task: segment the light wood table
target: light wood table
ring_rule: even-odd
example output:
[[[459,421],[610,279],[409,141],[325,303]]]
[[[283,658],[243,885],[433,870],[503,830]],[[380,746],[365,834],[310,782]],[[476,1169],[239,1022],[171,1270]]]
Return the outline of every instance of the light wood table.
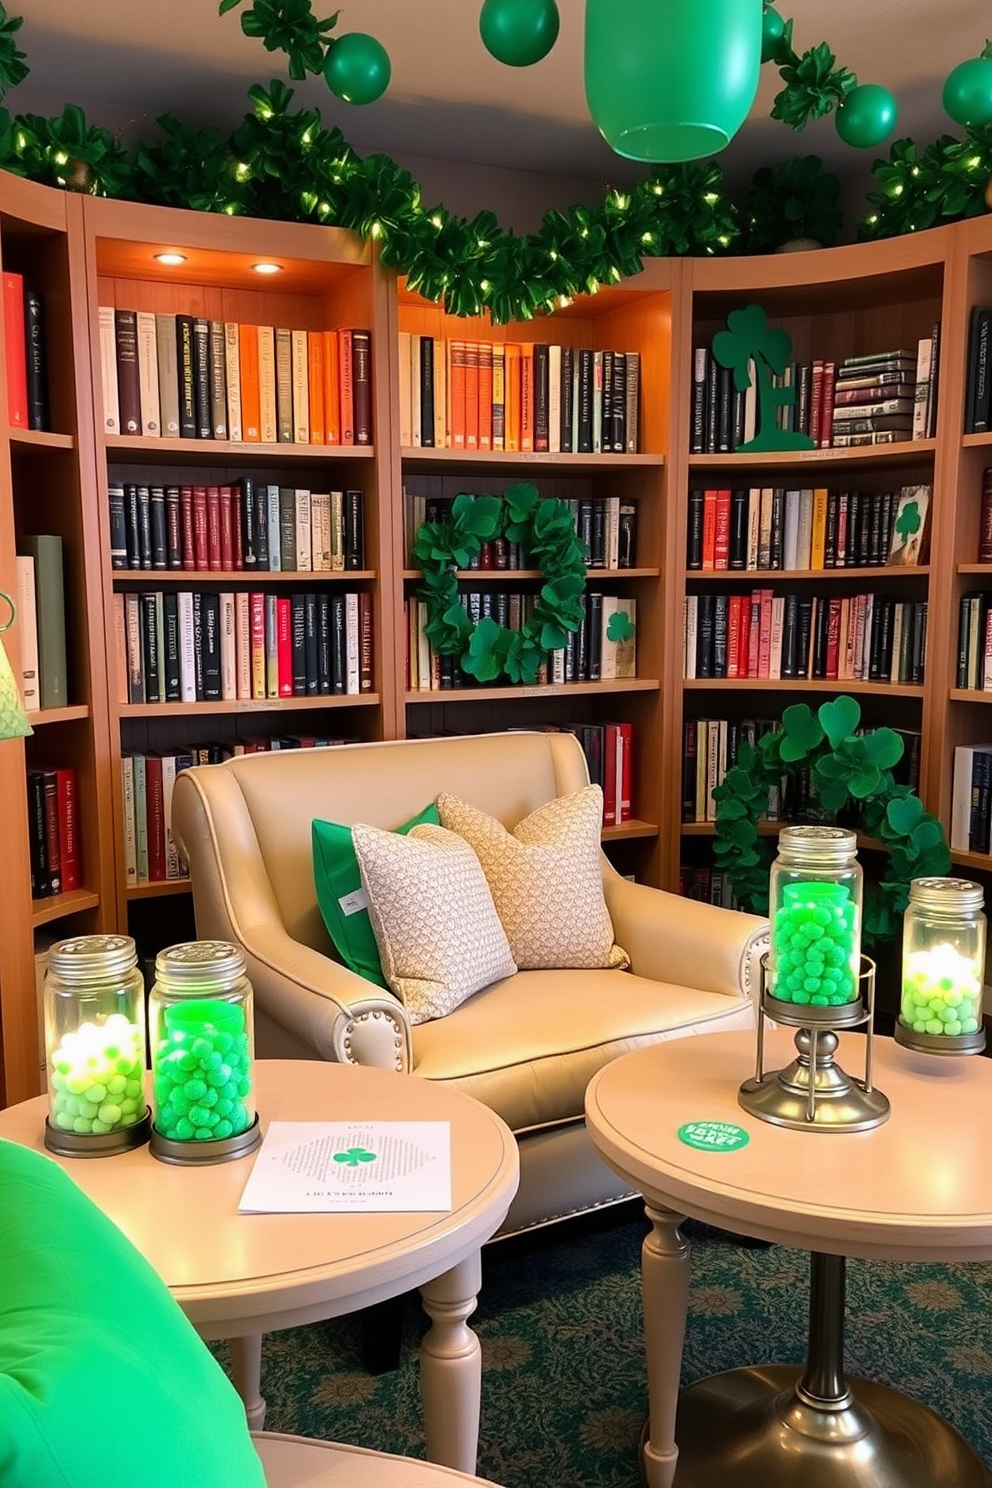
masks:
[[[518,1185],[518,1147],[508,1127],[485,1106],[438,1083],[388,1071],[323,1062],[261,1060],[255,1064],[255,1096],[263,1132],[269,1121],[359,1120],[446,1121],[451,1126],[452,1208],[449,1213],[299,1214],[238,1215],[238,1203],[255,1156],[204,1167],[176,1166],[155,1160],[146,1148],[102,1159],[54,1158],[132,1241],[163,1278],[202,1338],[231,1340],[236,1382],[252,1428],[263,1427],[265,1407],[260,1391],[261,1335],[358,1310],[418,1286],[432,1325],[421,1344],[421,1384],[427,1458],[468,1473],[475,1473],[481,1393],[481,1348],[468,1324],[481,1284],[480,1248],[502,1223]],[[0,1112],[0,1136],[42,1152],[46,1098],[40,1097]]]
[[[738,1087],[754,1073],[754,1036],[728,1033],[671,1041],[621,1057],[596,1074],[586,1093],[587,1126],[604,1160],[643,1194],[652,1228],[643,1245],[642,1274],[650,1409],[642,1462],[649,1488],[751,1488],[806,1483],[835,1488],[990,1488],[992,1477],[963,1438],[935,1413],[896,1391],[843,1377],[844,1257],[958,1263],[992,1258],[992,1060],[915,1054],[886,1039],[875,1040],[875,1083],[891,1100],[888,1122],[866,1132],[801,1132],[766,1123],[745,1113],[737,1103]],[[812,1251],[809,1348],[805,1370],[773,1365],[730,1371],[679,1391],[689,1283],[689,1247],[678,1227],[686,1215],[764,1240]],[[695,1119],[732,1123],[749,1133],[748,1144],[736,1150],[700,1151],[679,1140],[678,1127]],[[766,1068],[788,1065],[795,1053],[791,1029],[767,1033]],[[837,1059],[850,1074],[864,1070],[863,1037],[842,1034]]]

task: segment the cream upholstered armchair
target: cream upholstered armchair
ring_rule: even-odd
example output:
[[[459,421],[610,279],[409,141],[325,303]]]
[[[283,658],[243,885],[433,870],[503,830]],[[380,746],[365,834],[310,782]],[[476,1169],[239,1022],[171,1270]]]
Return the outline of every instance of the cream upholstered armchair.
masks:
[[[597,1156],[584,1128],[583,1097],[590,1077],[611,1058],[649,1042],[753,1024],[752,967],[767,926],[759,919],[630,883],[602,859],[603,887],[617,942],[630,954],[631,970],[522,971],[486,987],[446,1016],[412,1027],[399,999],[338,964],[318,907],[312,863],[311,819],[396,828],[445,791],[491,814],[510,829],[539,806],[588,784],[585,758],[571,734],[515,732],[256,754],[182,772],[175,784],[172,821],[180,849],[190,865],[198,935],[231,940],[242,948],[255,993],[256,1047],[259,1057],[319,1058],[387,1067],[450,1083],[493,1108],[518,1136],[521,1185],[501,1234],[509,1233],[618,1200],[628,1193]]]

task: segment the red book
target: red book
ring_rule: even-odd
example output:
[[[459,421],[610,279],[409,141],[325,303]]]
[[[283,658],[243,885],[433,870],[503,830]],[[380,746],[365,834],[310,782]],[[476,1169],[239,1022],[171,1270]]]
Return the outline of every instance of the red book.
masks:
[[[838,678],[839,648],[841,609],[841,599],[837,597],[832,597],[829,602],[828,617],[826,661],[826,678],[835,680]]]
[[[207,544],[209,570],[221,571],[222,566],[220,490],[216,485],[206,486]],[[196,498],[194,489],[194,503]]]
[[[80,885],[76,782],[75,770],[71,768],[60,768],[56,769],[60,851],[61,857],[62,892],[78,889]]]
[[[533,346],[525,342],[520,349],[520,442],[519,447],[521,452],[534,451],[534,369]]]
[[[12,428],[29,428],[24,298],[24,283],[22,274],[6,271],[2,275],[3,332],[7,388],[8,422]]]
[[[180,486],[180,501],[182,524],[182,566],[184,570],[196,570],[196,561],[194,535],[193,488],[188,485]]]
[[[605,729],[602,776],[603,804],[603,827],[613,827],[619,824],[618,809],[619,785],[622,769],[622,745],[617,724],[607,722]]]
[[[338,330],[339,374],[338,380],[340,408],[340,445],[351,445],[355,444],[354,419],[354,379],[352,330],[345,328]]]
[[[59,825],[58,782],[56,769],[43,771],[44,833],[48,872],[49,894],[58,894],[64,891],[61,864],[61,839]]]
[[[234,535],[233,492],[230,484],[219,487],[220,542],[221,570],[230,571],[235,568],[234,553]]]
[[[704,570],[713,571],[715,566],[716,520],[718,492],[714,489],[706,489],[704,494],[702,546],[702,566]]]
[[[832,430],[836,379],[836,364],[832,361],[825,361],[823,367],[823,388],[818,442],[820,448],[831,448],[833,443],[833,434]]]
[[[232,544],[232,568],[238,570],[244,569],[244,557],[242,503],[240,499],[240,493],[231,487]]]
[[[209,555],[208,516],[207,490],[205,486],[193,486],[192,494],[194,566],[197,571],[206,571],[210,568]]]
[[[713,549],[713,569],[719,571],[726,571],[729,566],[731,493],[729,489],[721,489],[716,491]]]
[[[754,590],[751,595],[749,609],[748,657],[746,677],[755,679],[759,674],[760,627],[761,613],[761,590]]]
[[[836,552],[835,567],[841,568],[847,566],[847,557],[849,514],[849,495],[845,491],[838,494],[837,509]]]
[[[293,697],[292,603],[289,596],[277,598],[277,643],[278,689],[280,697]]]
[[[728,679],[740,677],[739,663],[740,659],[741,627],[741,616],[743,605],[743,596],[733,595],[729,597],[728,612],[727,653],[727,664],[726,675]]]
[[[760,597],[759,606],[758,670],[756,675],[760,678],[768,678],[770,670],[771,627],[773,590],[764,589],[759,592]]]
[[[622,823],[631,820],[632,810],[632,741],[633,725],[629,722],[624,722],[618,725],[621,746],[622,764],[619,776],[618,821]]]
[[[373,620],[372,597],[368,592],[359,591],[359,686],[361,694],[374,691],[373,638]]]
[[[166,879],[164,800],[161,756],[148,754],[145,761],[147,838],[148,848],[148,875],[150,881],[161,881]]]

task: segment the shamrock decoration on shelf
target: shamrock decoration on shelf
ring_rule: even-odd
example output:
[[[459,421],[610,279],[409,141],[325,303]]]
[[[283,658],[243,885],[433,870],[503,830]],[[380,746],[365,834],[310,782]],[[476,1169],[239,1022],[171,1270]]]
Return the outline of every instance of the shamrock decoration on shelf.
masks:
[[[622,645],[633,639],[636,631],[635,622],[625,613],[621,611],[616,611],[609,617],[606,632],[607,639],[618,644]]]
[[[920,530],[922,522],[918,502],[914,500],[906,504],[895,523],[895,531],[902,538],[904,543],[908,541],[909,537]]]
[[[816,447],[816,441],[802,431],[779,428],[776,421],[776,409],[793,406],[796,396],[796,387],[774,385],[773,375],[781,376],[790,363],[792,343],[788,334],[780,328],[769,328],[766,313],[760,305],[752,304],[727,316],[728,329],[717,332],[712,343],[713,356],[722,366],[733,369],[735,390],[741,394],[752,385],[752,371],[757,380],[757,429],[753,438],[737,447],[739,452],[785,450],[808,450]]]
[[[375,1161],[376,1154],[358,1146],[354,1146],[348,1149],[334,1154],[334,1162],[351,1167],[358,1167],[359,1165]]]
[[[909,883],[915,877],[944,875],[950,867],[950,855],[940,822],[926,811],[921,800],[908,786],[896,784],[891,772],[903,754],[902,736],[886,727],[858,733],[862,709],[854,698],[843,695],[822,704],[815,714],[805,702],[784,709],[780,728],[761,737],[754,746],[743,744],[736,761],[712,794],[717,807],[715,857],[717,866],[729,873],[735,894],[743,907],[757,913],[767,913],[770,845],[759,836],[758,823],[768,806],[769,788],[787,776],[808,770],[813,793],[821,811],[832,815],[850,804],[856,805],[859,830],[889,853],[878,891],[865,897],[864,936],[867,945],[893,937],[908,900]]]
[[[412,551],[425,576],[420,596],[426,604],[428,617],[424,632],[437,654],[457,656],[463,670],[481,683],[494,682],[503,674],[512,682],[533,685],[549,652],[566,646],[569,633],[578,631],[583,614],[580,598],[585,586],[585,547],[577,538],[570,510],[562,500],[541,497],[533,484],[521,483],[508,488],[504,497],[457,495],[446,522],[421,524]],[[544,579],[530,614],[519,630],[509,630],[488,616],[473,624],[458,594],[458,570],[468,570],[484,543],[500,537],[520,545]]]

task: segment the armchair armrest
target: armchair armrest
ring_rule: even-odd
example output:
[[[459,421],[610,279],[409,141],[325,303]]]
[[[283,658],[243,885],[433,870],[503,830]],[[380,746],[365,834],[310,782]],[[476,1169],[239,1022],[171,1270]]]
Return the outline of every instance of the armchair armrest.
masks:
[[[629,953],[634,974],[732,996],[751,996],[756,985],[754,957],[764,948],[768,922],[756,916],[732,911],[628,881],[609,872],[604,879],[604,889],[617,943]]]
[[[265,1014],[313,1048],[316,1055],[327,1060],[388,1068],[407,1073],[411,1065],[411,1032],[407,1014],[396,998],[319,952],[292,939],[279,925],[264,924],[242,930],[242,947],[245,954],[247,973]]]

